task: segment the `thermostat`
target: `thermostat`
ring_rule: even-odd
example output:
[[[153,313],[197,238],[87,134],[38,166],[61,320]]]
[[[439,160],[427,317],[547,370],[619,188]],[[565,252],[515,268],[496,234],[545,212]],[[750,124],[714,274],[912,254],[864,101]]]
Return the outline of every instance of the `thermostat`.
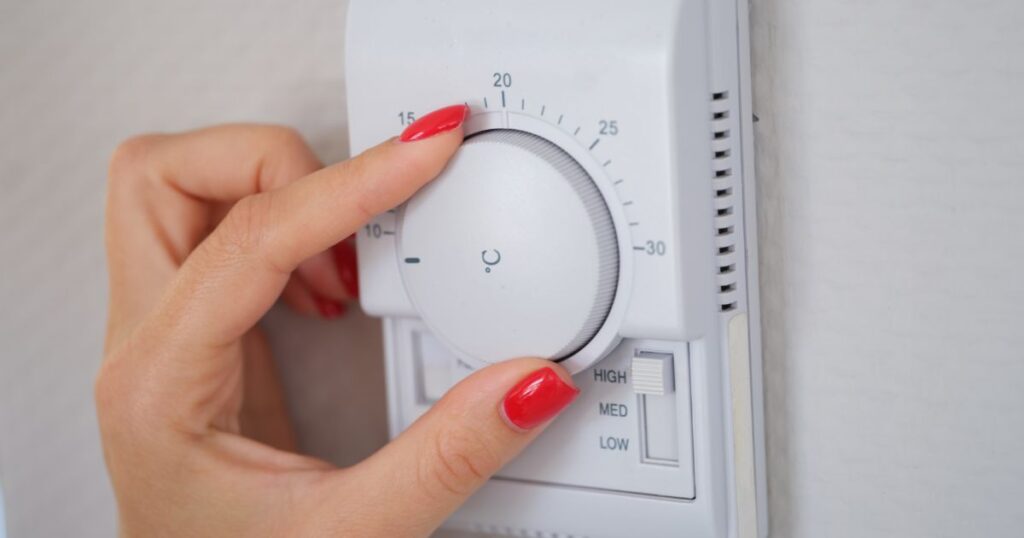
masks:
[[[490,363],[521,356],[541,356],[566,366],[582,391],[580,398],[518,458],[504,468],[445,524],[448,528],[515,536],[747,538],[767,536],[763,415],[746,3],[742,0],[586,0],[491,2],[475,0],[355,0],[348,12],[346,75],[351,150],[354,155],[393,135],[421,114],[460,101],[470,106],[465,141],[441,175],[401,206],[375,217],[357,236],[363,310],[384,318],[390,433],[397,436],[463,376]]]

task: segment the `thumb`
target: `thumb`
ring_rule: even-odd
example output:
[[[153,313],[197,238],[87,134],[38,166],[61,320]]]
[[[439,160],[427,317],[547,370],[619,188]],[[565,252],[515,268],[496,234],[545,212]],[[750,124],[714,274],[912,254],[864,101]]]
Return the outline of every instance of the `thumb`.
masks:
[[[475,491],[527,446],[559,412],[569,405],[579,392],[568,373],[559,365],[540,359],[518,359],[500,363],[480,370],[458,384],[428,412],[397,438],[365,461],[339,474],[338,479],[347,503],[359,498],[359,509],[348,513],[362,519],[357,527],[373,536],[425,536],[434,530]]]

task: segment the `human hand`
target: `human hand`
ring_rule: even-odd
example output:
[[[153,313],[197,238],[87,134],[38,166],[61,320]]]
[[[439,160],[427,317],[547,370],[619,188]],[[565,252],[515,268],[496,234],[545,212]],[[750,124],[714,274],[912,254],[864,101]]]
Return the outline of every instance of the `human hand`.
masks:
[[[375,215],[398,205],[440,172],[461,143],[465,106],[444,108],[416,122],[401,135],[345,162],[323,168],[299,136],[281,127],[246,125],[221,126],[182,134],[139,136],[120,145],[111,162],[106,231],[110,277],[110,305],[105,358],[96,382],[96,400],[105,457],[118,502],[121,533],[130,536],[333,536],[422,536],[430,533],[492,474],[520,451],[578,394],[565,370],[541,359],[518,359],[482,369],[460,383],[402,435],[360,464],[344,469],[295,453],[295,442],[267,346],[256,324],[279,297],[301,312],[334,316],[355,293],[354,279],[338,275],[330,252]]]

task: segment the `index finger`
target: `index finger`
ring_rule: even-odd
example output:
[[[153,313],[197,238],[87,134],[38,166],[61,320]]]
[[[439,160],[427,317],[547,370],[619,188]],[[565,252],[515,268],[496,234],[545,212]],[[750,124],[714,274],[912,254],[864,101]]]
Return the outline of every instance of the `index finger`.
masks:
[[[186,260],[157,306],[136,334],[150,352],[147,365],[160,394],[151,394],[154,411],[171,417],[178,426],[192,432],[204,432],[220,409],[221,387],[239,371],[237,353],[224,352],[257,323],[275,301],[297,264],[352,234],[371,217],[398,205],[441,172],[462,141],[462,125],[467,109],[462,106],[439,110],[449,119],[433,137],[412,141],[389,140],[347,161],[324,168],[279,189],[242,198]],[[418,121],[438,120],[428,115]]]
[[[460,128],[423,141],[405,143],[389,140],[348,161],[327,167],[278,190],[248,197],[238,202],[225,219],[196,250],[178,273],[166,311],[172,311],[195,342],[216,346],[233,341],[259,320],[280,294],[289,274],[299,263],[354,233],[374,216],[400,204],[440,173],[461,142],[462,134]]]

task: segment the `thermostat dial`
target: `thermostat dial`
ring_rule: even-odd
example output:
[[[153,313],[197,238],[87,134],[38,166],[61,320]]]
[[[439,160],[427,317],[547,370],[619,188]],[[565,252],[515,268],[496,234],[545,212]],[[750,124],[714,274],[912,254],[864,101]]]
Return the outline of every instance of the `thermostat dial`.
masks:
[[[398,245],[402,279],[414,307],[434,333],[465,358],[488,363],[517,357],[536,356],[557,360],[568,357],[586,345],[604,324],[616,294],[619,268],[618,242],[611,214],[593,179],[569,154],[542,137],[519,130],[494,129],[469,137],[441,175],[408,201],[399,216]]]

